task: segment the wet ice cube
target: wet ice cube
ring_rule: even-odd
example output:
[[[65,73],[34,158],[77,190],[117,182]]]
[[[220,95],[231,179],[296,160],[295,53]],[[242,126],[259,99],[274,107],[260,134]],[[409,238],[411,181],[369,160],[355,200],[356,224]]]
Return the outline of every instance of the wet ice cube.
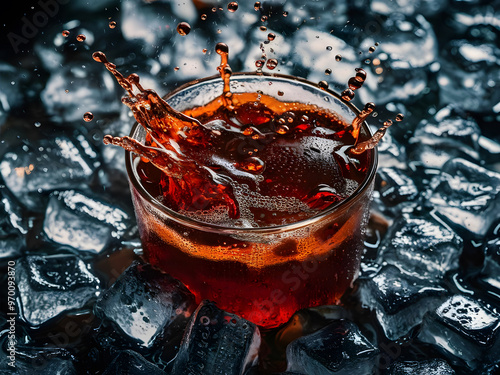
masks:
[[[397,268],[391,265],[386,265],[374,277],[360,282],[360,297],[363,305],[375,311],[376,316],[386,336],[391,340],[395,340],[409,332],[412,328],[421,323],[423,317],[427,312],[436,309],[446,298],[447,290],[434,281],[404,274]]]
[[[455,159],[447,162],[443,167],[439,176],[432,180],[431,185],[433,190],[428,202],[446,222],[462,235],[468,235],[474,237],[482,237],[498,216],[500,208],[500,174],[477,165],[463,159]]]
[[[478,301],[468,296],[454,295],[447,300],[433,312],[426,315],[418,336],[420,341],[437,346],[453,361],[455,357],[464,361],[471,370],[482,368],[496,362],[500,356],[500,342],[499,338],[500,322],[500,315]]]
[[[16,280],[19,293],[19,304],[22,319],[31,326],[40,326],[51,319],[71,310],[80,309],[99,294],[99,280],[81,259],[73,255],[56,255],[54,256],[28,256],[19,260],[16,266]]]
[[[67,245],[80,250],[100,253],[112,239],[118,239],[124,235],[126,231],[131,225],[131,220],[128,214],[122,210],[96,197],[80,192],[72,190],[67,190],[53,193],[46,208],[43,230],[49,239],[63,245]]]
[[[20,105],[23,101],[22,82],[26,80],[26,73],[4,62],[0,62],[0,128],[8,116],[12,109]]]
[[[72,123],[84,125],[83,114],[89,111],[95,115],[107,113],[117,113],[120,109],[119,93],[118,88],[111,75],[98,64],[94,64],[92,60],[88,64],[74,63],[66,63],[51,74],[43,91],[41,97],[47,111],[52,117],[53,121]]]
[[[397,362],[392,365],[390,369],[389,375],[453,375],[456,373],[445,360],[439,359],[428,359],[430,360],[416,361],[405,361]]]
[[[347,320],[338,320],[312,334],[300,338],[292,342],[287,348],[287,371],[294,371],[299,373],[323,375],[335,373],[341,375],[351,374],[366,375],[371,374],[374,363],[374,359],[378,353],[378,349],[373,346],[360,332],[357,326],[353,323]]]
[[[481,285],[481,289],[486,290],[490,294],[500,300],[500,237],[497,237],[488,241],[485,246],[485,255],[484,265],[481,273],[478,279]]]
[[[418,277],[433,278],[442,278],[447,271],[458,267],[458,262],[463,246],[463,240],[448,227],[430,215],[417,216],[403,213],[390,227],[381,244],[378,260],[380,264],[386,262],[397,266],[401,271]]]
[[[0,161],[0,173],[4,180],[7,187],[17,199],[30,209],[36,211],[43,210],[41,193],[57,189],[74,188],[88,184],[90,178],[99,165],[96,152],[83,135],[77,135],[73,140],[65,136],[56,136],[51,139],[44,139],[28,145],[9,148]]]
[[[396,168],[379,168],[377,172],[376,183],[376,190],[380,193],[379,198],[386,206],[394,206],[406,202],[410,202],[416,198],[418,194],[417,188],[413,180],[404,172]]]
[[[166,375],[166,373],[139,354],[131,350],[125,350],[119,352],[117,356],[112,361],[109,366],[103,374],[104,375],[123,375],[124,373],[128,375]]]
[[[110,288],[101,295],[95,306],[95,314],[113,324],[129,341],[138,345],[143,348],[152,347],[158,337],[168,337],[171,330],[179,329],[185,325],[194,308],[194,297],[181,282],[162,272],[148,265],[135,262],[122,274]]]
[[[427,167],[440,169],[444,163],[450,159],[459,157],[471,160],[479,160],[479,146],[478,142],[481,132],[476,122],[473,118],[467,116],[453,107],[448,106],[442,109],[430,120],[422,120],[418,125],[413,136],[410,140],[411,156],[412,160],[417,160],[423,162]]]
[[[500,71],[498,67],[498,58],[500,50],[495,43],[480,40],[472,41],[460,39],[450,41],[443,49],[444,53],[440,61],[441,67],[438,78],[440,99],[442,103],[453,103],[466,110],[478,112],[491,112],[493,107],[500,101],[500,91],[497,86],[500,81]]]
[[[396,3],[390,0],[372,0],[370,3],[370,8],[373,12],[385,15],[390,15],[394,13],[402,13],[406,15],[410,15],[421,14],[425,16],[432,16],[441,11],[447,6],[447,2],[444,0],[416,0],[418,1],[410,0],[400,1]]]
[[[213,302],[203,301],[193,315],[184,335],[183,340],[172,371],[172,375],[179,375],[188,373],[199,374],[221,375],[242,374],[256,362],[260,343],[260,333],[256,325],[233,314],[228,313],[217,308]]]

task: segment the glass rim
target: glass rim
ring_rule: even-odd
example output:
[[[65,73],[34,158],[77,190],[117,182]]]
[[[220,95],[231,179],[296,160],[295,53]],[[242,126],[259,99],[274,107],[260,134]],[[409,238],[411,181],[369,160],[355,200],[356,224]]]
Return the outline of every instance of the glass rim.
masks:
[[[308,218],[290,223],[264,227],[232,227],[208,223],[186,216],[164,205],[154,197],[150,195],[141,183],[133,165],[133,161],[137,156],[133,152],[125,151],[125,161],[128,178],[137,192],[148,202],[170,219],[188,227],[205,231],[232,234],[250,233],[255,234],[267,234],[291,231],[311,225],[324,219],[328,216],[351,206],[366,194],[376,174],[378,162],[378,151],[376,147],[366,152],[372,152],[371,162],[365,178],[351,195]],[[318,89],[338,99],[357,115],[361,111],[350,102],[343,101],[339,94],[329,89],[322,88],[317,84],[302,78],[284,74],[259,72],[240,72],[231,74],[231,79],[250,76],[256,77],[279,78],[295,82]],[[218,81],[222,82],[222,78],[218,74],[185,83],[163,96],[163,100],[167,100],[178,93],[194,86],[212,81]],[[130,133],[131,138],[136,132],[137,128],[142,127],[139,123],[135,122]],[[373,135],[367,123],[363,120],[362,127],[367,131],[368,135]]]

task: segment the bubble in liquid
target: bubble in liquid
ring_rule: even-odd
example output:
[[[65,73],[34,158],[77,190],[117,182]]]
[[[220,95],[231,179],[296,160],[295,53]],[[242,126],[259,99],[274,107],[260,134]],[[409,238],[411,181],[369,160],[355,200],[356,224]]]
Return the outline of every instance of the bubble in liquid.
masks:
[[[328,75],[330,75],[332,73],[332,69],[328,68],[325,70],[325,74]]]
[[[69,30],[66,30],[62,31],[63,38],[64,37],[68,37],[70,34]]]
[[[77,41],[82,42],[86,40],[86,36],[84,34],[80,34],[76,37]]]
[[[254,6],[254,10],[257,11],[259,11],[261,7],[261,2],[255,2]]]
[[[109,24],[109,28],[114,29],[117,25],[118,24],[114,21],[110,21]]]
[[[345,89],[341,94],[341,98],[346,101],[351,101],[354,97],[355,95],[353,90],[349,89]]]
[[[207,15],[206,14],[202,14],[201,16],[201,20],[203,20],[203,21],[207,19]]]
[[[83,116],[84,121],[89,122],[93,120],[94,115],[90,112],[86,112]]]
[[[404,115],[402,113],[398,113],[396,116],[395,120],[398,121],[402,121],[404,119]]]
[[[275,59],[269,59],[266,63],[266,67],[271,70],[275,69],[278,64],[278,61]]]
[[[283,135],[289,132],[289,128],[288,126],[284,124],[281,124],[277,127],[276,132],[279,134]]]
[[[227,7],[230,12],[235,12],[238,8],[238,3],[233,1],[234,2],[230,2]]]
[[[275,40],[276,36],[274,33],[269,33],[267,37],[269,41],[271,41]]]
[[[191,30],[191,26],[186,22],[182,22],[178,24],[176,29],[179,34],[183,36],[184,36],[188,35]]]
[[[318,84],[318,86],[322,89],[326,89],[330,86],[329,85],[326,81],[320,81]]]
[[[340,62],[342,60],[342,56],[339,54],[335,56],[335,60],[338,62]]]

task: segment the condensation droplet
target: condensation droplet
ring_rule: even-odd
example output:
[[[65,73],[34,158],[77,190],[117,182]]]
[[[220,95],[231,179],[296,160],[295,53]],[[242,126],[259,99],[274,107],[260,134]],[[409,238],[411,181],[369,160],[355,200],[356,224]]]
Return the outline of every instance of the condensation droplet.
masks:
[[[182,22],[178,24],[176,29],[179,34],[183,36],[184,36],[188,35],[191,30],[191,26],[186,22]]]

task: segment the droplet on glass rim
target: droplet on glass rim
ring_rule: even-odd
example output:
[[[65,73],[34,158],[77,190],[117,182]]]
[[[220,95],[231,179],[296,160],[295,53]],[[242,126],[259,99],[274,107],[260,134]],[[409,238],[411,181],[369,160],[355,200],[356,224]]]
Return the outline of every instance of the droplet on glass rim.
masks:
[[[329,85],[326,81],[322,80],[324,81],[320,81],[318,84],[318,86],[322,89],[326,89],[330,86]]]

